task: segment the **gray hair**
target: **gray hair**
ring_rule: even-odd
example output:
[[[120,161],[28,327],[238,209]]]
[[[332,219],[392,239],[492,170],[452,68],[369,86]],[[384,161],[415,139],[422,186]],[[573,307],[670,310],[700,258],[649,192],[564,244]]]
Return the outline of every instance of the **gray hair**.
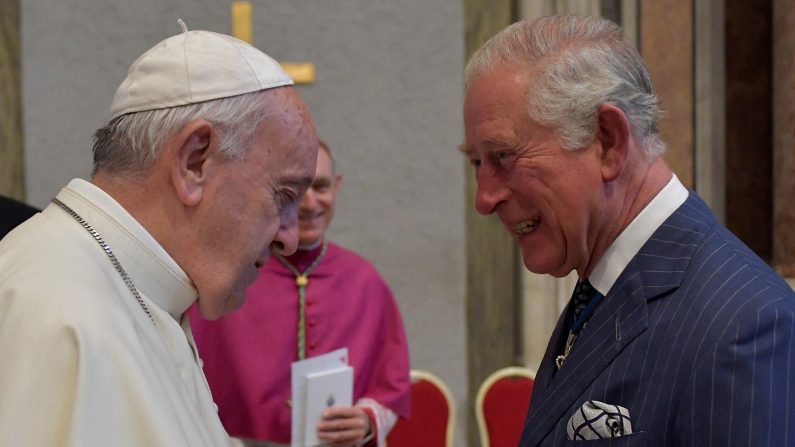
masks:
[[[658,122],[661,116],[649,73],[637,51],[622,38],[620,27],[612,22],[600,18],[570,15],[564,15],[514,23],[491,39],[473,55],[467,66],[465,76],[467,92],[477,77],[507,68],[522,68],[531,73],[528,99],[528,112],[531,119],[552,130],[565,149],[573,150],[584,147],[595,138],[598,127],[598,107],[603,104],[610,104],[622,110],[627,116],[634,139],[641,145],[649,162],[665,153],[665,144],[660,140]]]
[[[116,118],[95,132],[93,149],[94,155],[93,175],[101,171],[118,174],[143,174],[150,168],[170,138],[174,137],[188,124],[201,118],[213,124],[220,136],[220,152],[232,159],[243,159],[263,121],[263,91],[251,93],[182,106],[131,113]]]

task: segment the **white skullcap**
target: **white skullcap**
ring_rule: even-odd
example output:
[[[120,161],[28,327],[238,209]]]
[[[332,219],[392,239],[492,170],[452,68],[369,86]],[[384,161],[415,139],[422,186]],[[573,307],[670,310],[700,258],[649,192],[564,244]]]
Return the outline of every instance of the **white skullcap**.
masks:
[[[138,58],[130,67],[126,78],[115,93],[110,112],[110,120],[128,113],[166,108],[228,97],[293,84],[292,79],[275,60],[249,44],[233,37],[208,31],[188,31],[180,19],[184,33],[163,40]]]

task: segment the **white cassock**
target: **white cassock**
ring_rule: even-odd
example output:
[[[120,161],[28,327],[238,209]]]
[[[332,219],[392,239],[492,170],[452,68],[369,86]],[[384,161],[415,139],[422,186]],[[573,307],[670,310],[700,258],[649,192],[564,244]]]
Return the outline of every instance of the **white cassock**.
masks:
[[[198,361],[185,310],[197,299],[197,291],[185,273],[145,229],[112,198],[88,182],[76,178],[56,196],[98,232],[121,263],[151,314],[151,320],[95,239],[71,216],[53,203],[0,241],[0,446],[54,446],[87,447],[162,446],[173,447],[228,446],[228,440]]]

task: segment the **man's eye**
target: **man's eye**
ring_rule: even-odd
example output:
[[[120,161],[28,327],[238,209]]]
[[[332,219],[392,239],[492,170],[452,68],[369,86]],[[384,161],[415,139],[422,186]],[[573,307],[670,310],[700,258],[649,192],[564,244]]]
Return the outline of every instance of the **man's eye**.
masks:
[[[289,191],[283,191],[279,193],[279,203],[282,208],[288,205],[294,201],[296,196]]]
[[[513,159],[513,152],[507,151],[499,151],[494,154],[495,159],[502,165],[504,165],[509,162]]]

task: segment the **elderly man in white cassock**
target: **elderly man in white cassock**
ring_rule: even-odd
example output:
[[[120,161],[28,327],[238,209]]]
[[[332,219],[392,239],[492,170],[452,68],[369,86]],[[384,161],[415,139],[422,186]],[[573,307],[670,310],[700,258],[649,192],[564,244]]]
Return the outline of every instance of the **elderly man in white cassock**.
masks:
[[[242,41],[215,33],[183,29],[183,33],[160,42],[134,62],[114,97],[109,124],[95,132],[94,173],[90,183],[77,178],[64,187],[45,210],[17,228],[0,242],[0,446],[164,446],[173,447],[228,446],[228,440],[200,367],[185,310],[197,300],[201,314],[210,320],[241,307],[247,287],[256,281],[259,267],[274,253],[291,255],[297,247],[297,207],[314,176],[319,141],[311,117],[288,76],[273,59]]]

